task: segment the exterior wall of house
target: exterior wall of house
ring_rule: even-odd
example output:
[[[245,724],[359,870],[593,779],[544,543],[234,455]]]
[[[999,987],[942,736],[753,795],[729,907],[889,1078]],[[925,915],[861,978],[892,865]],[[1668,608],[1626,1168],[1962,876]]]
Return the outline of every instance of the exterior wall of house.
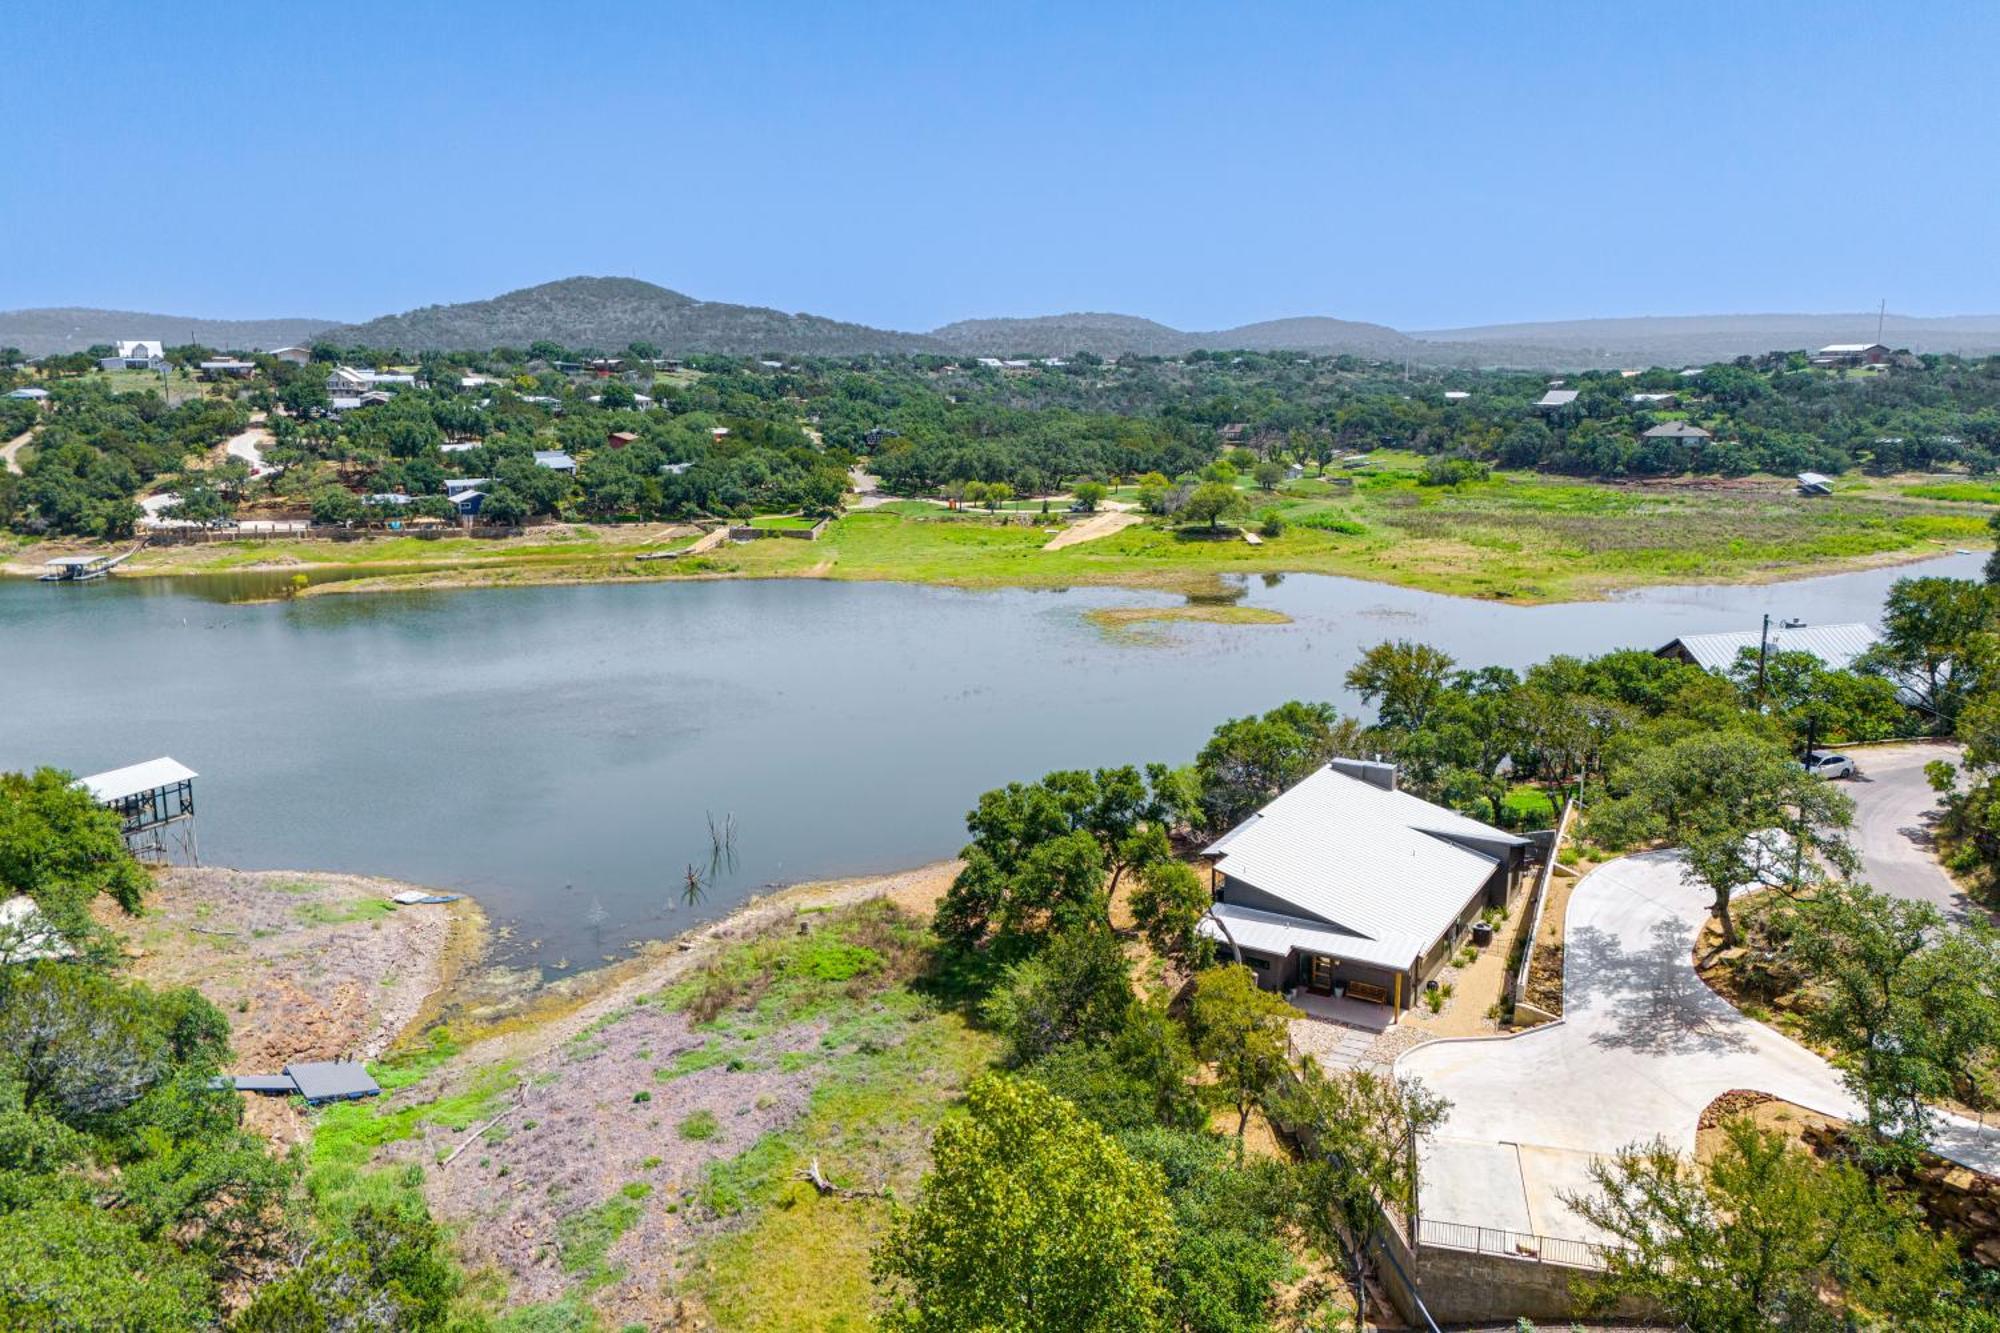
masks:
[[[1260,988],[1272,991],[1285,991],[1293,985],[1296,972],[1296,959],[1290,956],[1281,957],[1244,947],[1241,951],[1245,965],[1250,968]],[[1221,958],[1227,960],[1230,948],[1225,942],[1218,945]]]
[[[1400,993],[1403,1008],[1408,1008],[1413,1001],[1411,980],[1407,974],[1398,970],[1344,960],[1336,960],[1333,975],[1336,980],[1351,985],[1361,983],[1379,986],[1388,998],[1386,1002],[1393,1004],[1399,994],[1398,978],[1401,978]]]

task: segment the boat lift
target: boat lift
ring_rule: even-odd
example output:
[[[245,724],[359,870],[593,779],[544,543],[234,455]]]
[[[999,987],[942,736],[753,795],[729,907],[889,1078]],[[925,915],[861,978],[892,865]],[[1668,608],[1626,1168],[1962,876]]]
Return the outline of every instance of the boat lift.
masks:
[[[111,570],[143,549],[146,543],[142,541],[131,549],[116,555],[69,555],[53,557],[45,562],[45,572],[39,576],[41,582],[77,582],[90,581],[105,577]]]
[[[159,861],[183,859],[190,865],[200,865],[194,822],[193,783],[198,774],[172,758],[164,757],[83,778],[79,782],[98,803],[122,815],[124,838],[129,849],[141,859]]]

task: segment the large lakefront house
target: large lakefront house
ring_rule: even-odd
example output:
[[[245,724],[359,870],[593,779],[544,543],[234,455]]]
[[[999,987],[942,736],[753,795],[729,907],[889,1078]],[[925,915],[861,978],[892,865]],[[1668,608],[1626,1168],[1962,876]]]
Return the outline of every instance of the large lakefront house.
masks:
[[[1507,904],[1521,882],[1535,842],[1399,791],[1395,765],[1338,758],[1295,785],[1204,850],[1212,863],[1214,903],[1203,928],[1228,956],[1233,946],[1266,989],[1369,1001],[1400,1010],[1414,1005],[1424,984],[1444,965],[1486,907]]]

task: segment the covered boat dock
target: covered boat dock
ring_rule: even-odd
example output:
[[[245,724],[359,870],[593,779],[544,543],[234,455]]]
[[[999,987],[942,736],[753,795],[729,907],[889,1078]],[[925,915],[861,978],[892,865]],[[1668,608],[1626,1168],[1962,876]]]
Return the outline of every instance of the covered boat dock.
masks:
[[[151,855],[163,859],[176,849],[193,864],[199,864],[193,821],[195,812],[193,784],[199,774],[170,757],[163,757],[85,777],[79,781],[98,803],[121,814],[126,842],[136,855]]]

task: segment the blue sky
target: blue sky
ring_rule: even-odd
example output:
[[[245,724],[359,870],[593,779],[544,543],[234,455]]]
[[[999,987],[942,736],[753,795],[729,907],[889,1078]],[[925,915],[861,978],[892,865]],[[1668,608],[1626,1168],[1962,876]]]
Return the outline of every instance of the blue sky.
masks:
[[[1873,309],[1925,314],[2000,312],[1999,5],[1870,3],[1091,5],[663,4],[391,4],[182,6],[101,2],[10,11],[0,78],[0,308],[92,304],[213,317],[307,315],[352,319],[584,273],[638,276],[693,294],[914,329],[971,316],[1113,309],[1198,329],[1308,312],[1420,327],[1593,315]]]

